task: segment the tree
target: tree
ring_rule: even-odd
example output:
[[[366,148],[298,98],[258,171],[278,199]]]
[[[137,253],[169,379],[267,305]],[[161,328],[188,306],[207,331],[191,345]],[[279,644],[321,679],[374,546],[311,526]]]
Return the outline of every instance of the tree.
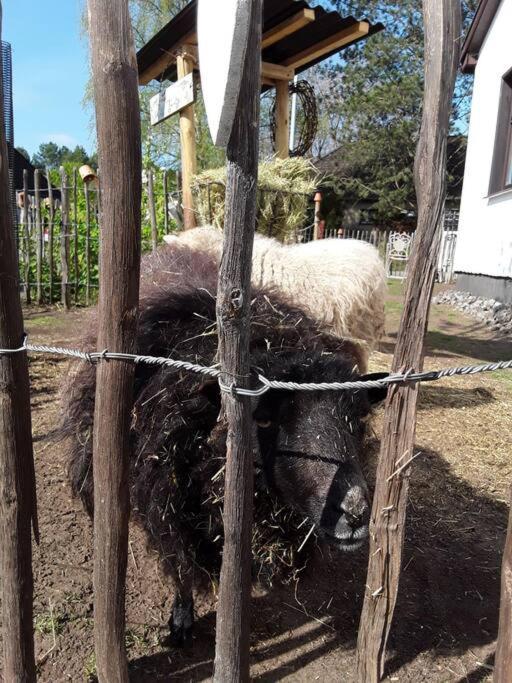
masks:
[[[78,145],[72,150],[65,146],[58,146],[55,142],[41,143],[38,151],[34,155],[32,159],[32,163],[35,167],[43,169],[47,168],[54,169],[68,162],[77,165],[89,164],[93,166],[97,165],[96,153],[90,156],[82,146]]]
[[[339,188],[348,195],[361,199],[372,199],[378,216],[384,220],[403,212],[415,211],[416,202],[413,183],[413,163],[421,116],[423,85],[423,20],[420,0],[395,0],[391,2],[376,0],[336,0],[330,4],[342,14],[370,18],[372,22],[382,21],[386,29],[342,53],[342,59],[334,59],[326,66],[317,68],[312,76],[318,95],[321,118],[321,134],[317,139],[314,150],[320,157],[341,145],[348,174]],[[466,131],[471,91],[471,79],[459,75],[456,87],[452,117],[452,134]],[[464,0],[463,5],[466,27],[473,14],[478,0]]]

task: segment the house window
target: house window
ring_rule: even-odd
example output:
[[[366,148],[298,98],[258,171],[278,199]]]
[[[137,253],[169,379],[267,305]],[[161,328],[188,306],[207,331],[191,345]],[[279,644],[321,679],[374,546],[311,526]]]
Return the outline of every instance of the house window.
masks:
[[[512,188],[512,69],[502,78],[502,83],[496,135],[490,183],[489,194],[493,194],[507,189]]]

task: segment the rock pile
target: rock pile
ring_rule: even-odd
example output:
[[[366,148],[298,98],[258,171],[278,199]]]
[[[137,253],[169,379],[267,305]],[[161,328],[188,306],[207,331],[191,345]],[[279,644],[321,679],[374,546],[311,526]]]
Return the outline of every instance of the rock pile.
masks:
[[[463,312],[484,322],[493,331],[512,337],[512,305],[503,303],[492,299],[477,297],[468,292],[460,291],[448,290],[440,293],[432,299],[434,304],[440,304],[449,305]]]

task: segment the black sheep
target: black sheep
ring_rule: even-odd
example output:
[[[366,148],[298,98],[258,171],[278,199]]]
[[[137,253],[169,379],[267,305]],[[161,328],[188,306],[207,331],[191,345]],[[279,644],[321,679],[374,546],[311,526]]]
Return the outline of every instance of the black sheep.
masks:
[[[190,372],[137,365],[131,433],[131,468],[130,489],[133,515],[146,531],[150,543],[160,554],[164,568],[174,581],[177,595],[170,623],[173,642],[179,644],[188,636],[193,620],[192,587],[219,574],[222,544],[223,469],[225,457],[226,426],[219,418],[220,394],[217,382]],[[385,391],[333,392],[293,392],[272,390],[254,402],[255,519],[253,545],[255,571],[265,579],[294,566],[295,554],[308,529],[300,524],[307,516],[319,535],[344,551],[360,548],[368,534],[369,506],[367,487],[358,462],[365,445],[365,423],[373,402],[383,399]],[[217,348],[215,316],[216,264],[208,254],[179,245],[164,248],[144,261],[137,353],[169,357],[207,365],[215,364]],[[268,378],[301,382],[325,382],[355,379],[361,357],[357,345],[318,332],[316,324],[272,291],[254,291],[251,309],[251,356],[253,367]],[[64,436],[70,437],[69,466],[72,487],[91,516],[93,511],[92,445],[95,381],[95,367],[82,363],[64,388]],[[88,349],[95,343],[92,335],[85,343]]]

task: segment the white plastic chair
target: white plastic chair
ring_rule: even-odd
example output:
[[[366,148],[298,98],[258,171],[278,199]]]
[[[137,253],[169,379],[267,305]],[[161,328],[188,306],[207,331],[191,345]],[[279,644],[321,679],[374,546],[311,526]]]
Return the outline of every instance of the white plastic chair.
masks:
[[[407,275],[407,264],[409,260],[412,241],[412,236],[405,233],[391,232],[388,241],[386,248],[386,273],[388,278],[404,280]],[[393,263],[401,263],[405,266],[398,270],[393,269]]]

